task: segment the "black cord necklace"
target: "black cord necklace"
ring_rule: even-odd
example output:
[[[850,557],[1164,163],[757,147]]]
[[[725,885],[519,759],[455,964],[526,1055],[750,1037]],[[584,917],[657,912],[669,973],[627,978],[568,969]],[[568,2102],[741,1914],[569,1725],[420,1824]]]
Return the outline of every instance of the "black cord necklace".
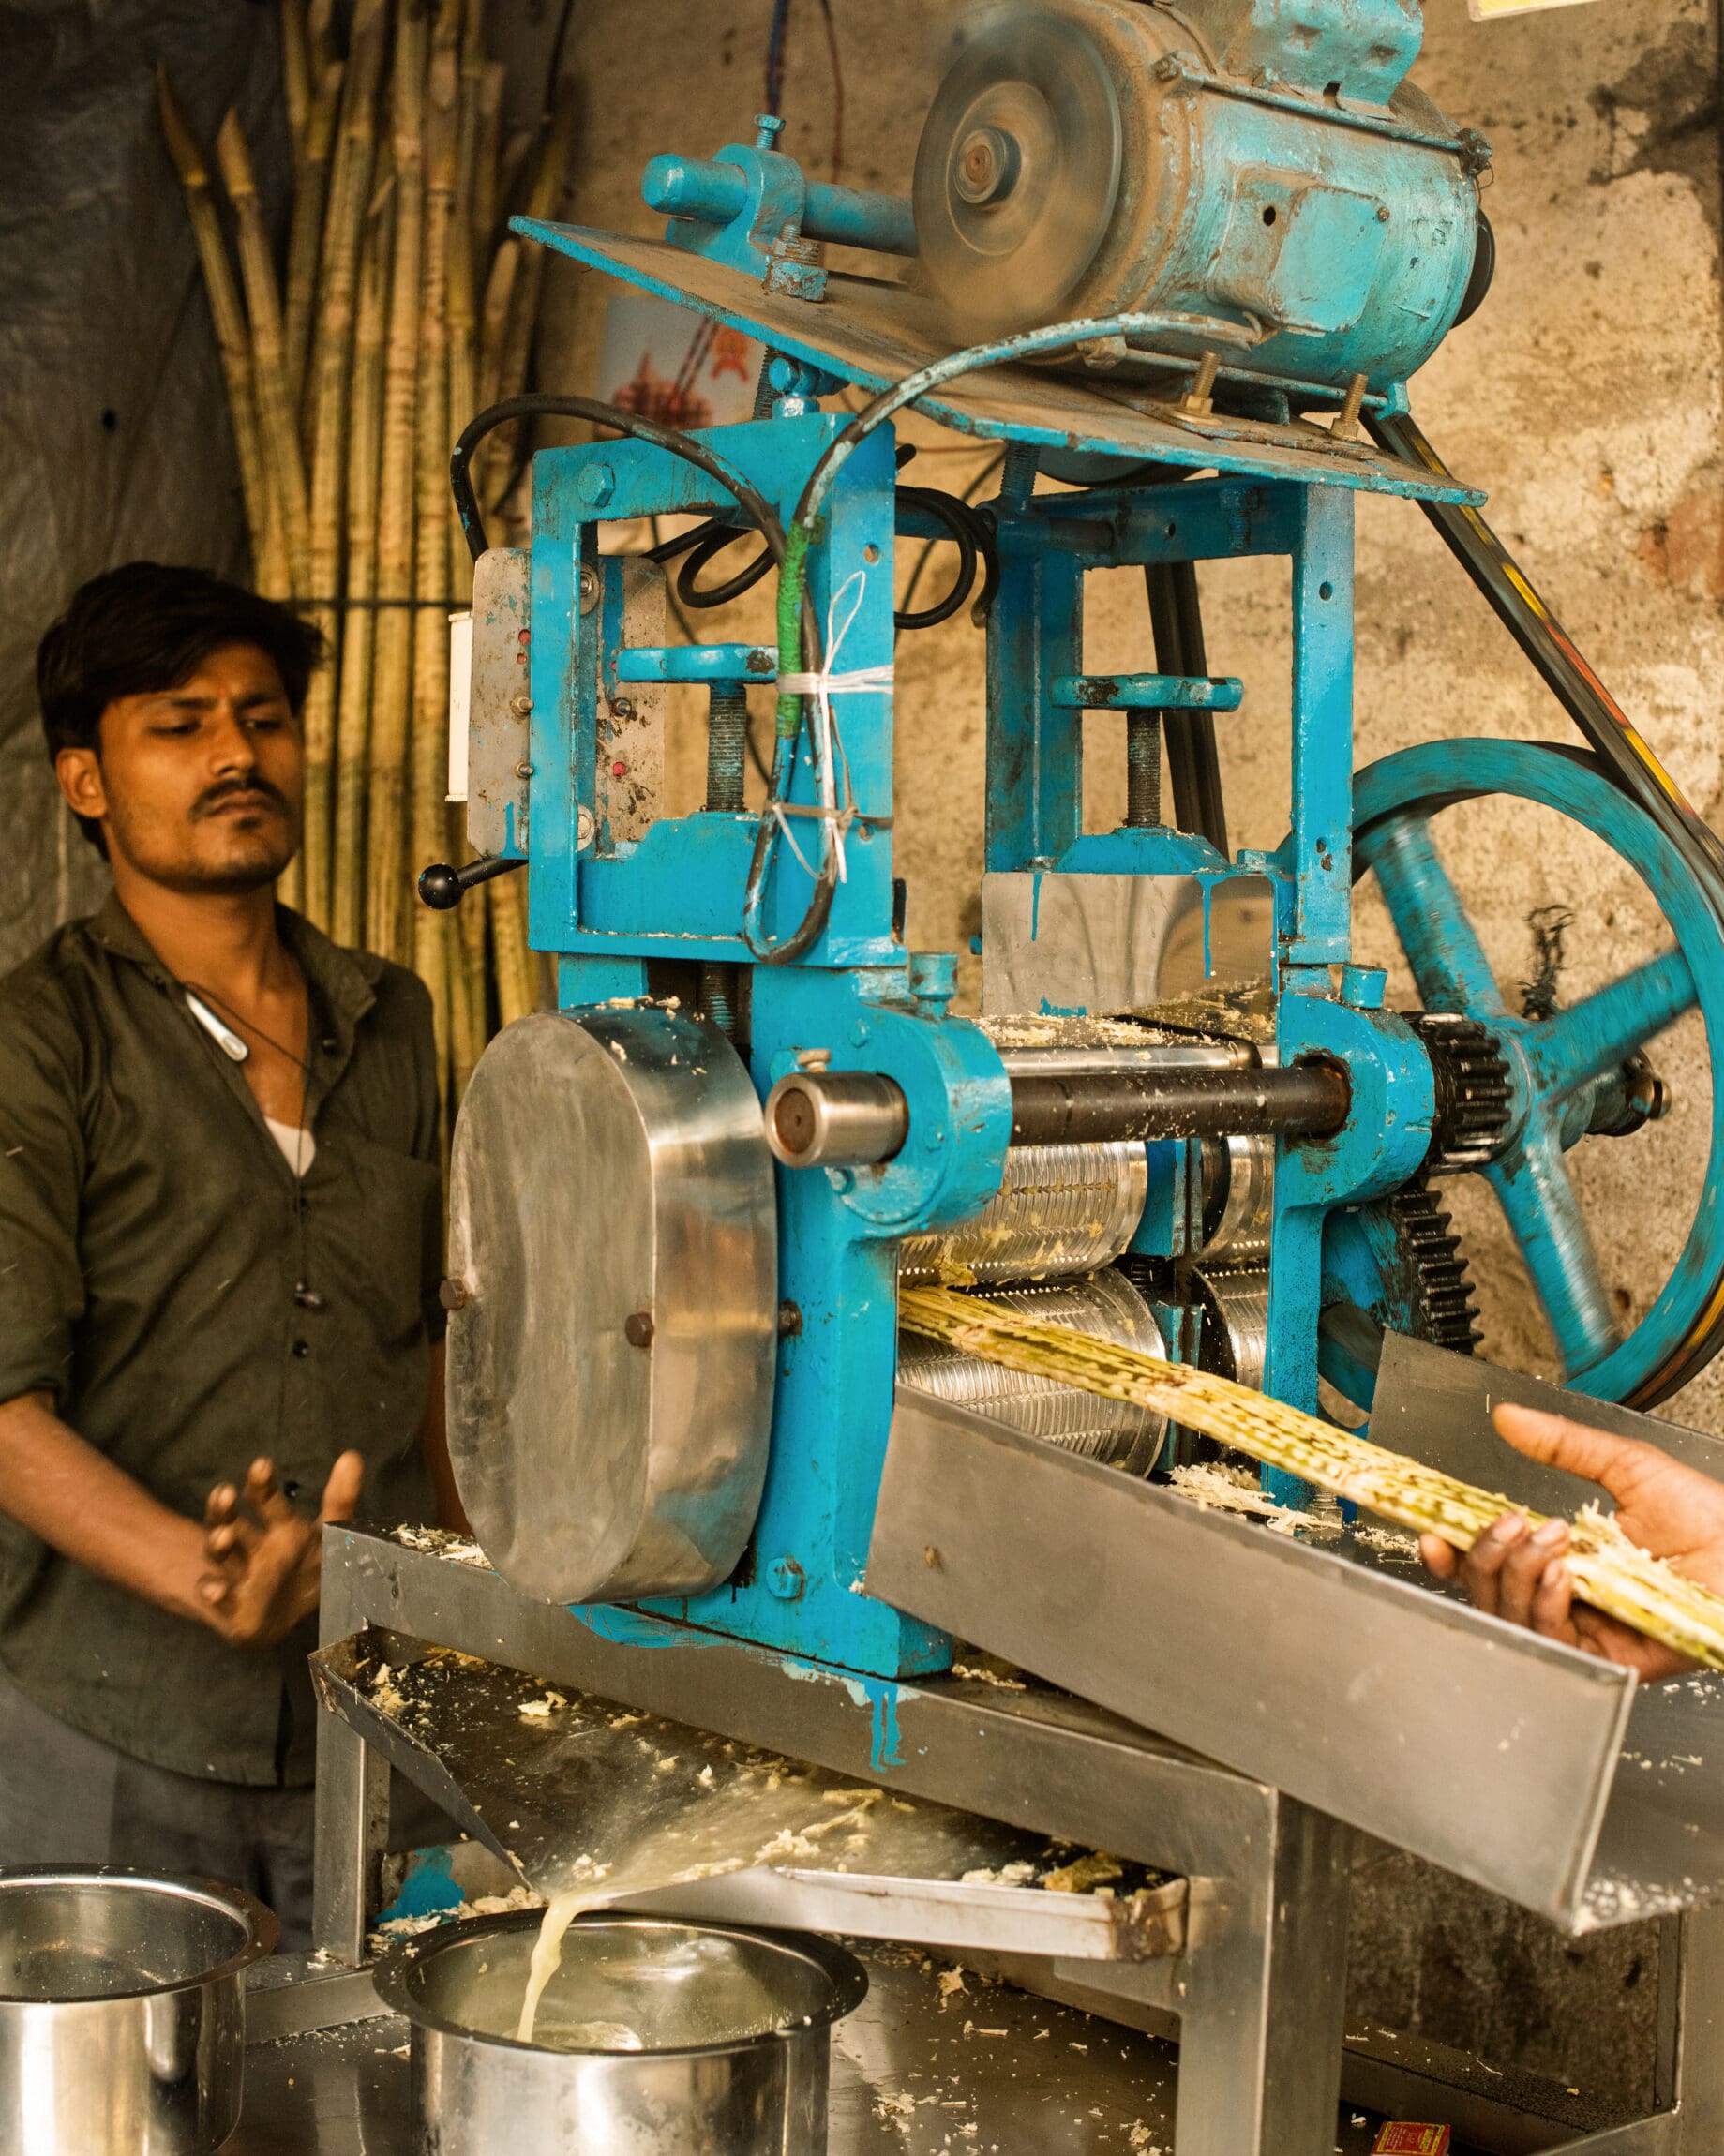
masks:
[[[304,1143],[307,1133],[304,1121],[312,1065],[309,1055],[301,1056],[249,1020],[222,996],[196,981],[182,980],[180,985],[190,1000],[215,1006],[238,1026],[288,1059],[301,1073],[302,1091],[293,1163],[298,1277],[293,1298],[299,1307],[316,1311],[324,1308],[324,1298],[307,1286],[306,1279],[306,1233],[304,1186]],[[310,1029],[307,1012],[307,1039]]]

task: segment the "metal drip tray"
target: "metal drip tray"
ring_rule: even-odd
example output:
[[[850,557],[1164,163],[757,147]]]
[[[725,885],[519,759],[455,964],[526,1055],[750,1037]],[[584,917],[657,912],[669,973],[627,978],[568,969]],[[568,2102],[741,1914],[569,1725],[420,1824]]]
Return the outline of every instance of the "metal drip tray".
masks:
[[[1724,1894],[1724,1678],[1707,1674],[1639,1689],[1630,1673],[1480,1613],[1427,1580],[1403,1543],[1370,1530],[1316,1543],[1295,1539],[1016,1433],[990,1418],[901,1387],[874,1528],[867,1590],[1064,1687],[1539,1912],[1572,1933],[1675,1912]],[[1391,1445],[1536,1504],[1551,1493],[1522,1483],[1539,1473],[1488,1430],[1489,1398],[1517,1397],[1584,1414],[1575,1395],[1393,1339],[1386,1349],[1373,1423]],[[1724,1444],[1630,1415],[1635,1430],[1724,1470]],[[1433,1360],[1448,1389],[1429,1384]],[[1626,1410],[1599,1410],[1619,1428]]]
[[[837,1774],[676,1722],[387,1631],[370,1629],[313,1654],[312,1672],[322,1701],[533,1886],[547,1893],[579,1885],[604,1905],[671,1912],[685,1918],[879,1936],[956,1948],[1006,1949],[1089,1960],[1146,1961],[1183,1946],[1186,1881],[1121,1863],[1104,1893],[1060,1890],[1066,1868],[1086,1853],[979,1815],[846,1781]]]

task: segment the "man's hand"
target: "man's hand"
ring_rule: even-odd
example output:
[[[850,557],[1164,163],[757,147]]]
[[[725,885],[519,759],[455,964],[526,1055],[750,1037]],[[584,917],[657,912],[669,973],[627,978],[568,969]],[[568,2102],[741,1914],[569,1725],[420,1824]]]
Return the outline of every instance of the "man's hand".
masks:
[[[1615,1500],[1617,1524],[1631,1541],[1702,1585],[1724,1594],[1724,1484],[1678,1463],[1653,1445],[1617,1437],[1541,1411],[1503,1404],[1492,1415],[1497,1432],[1526,1456],[1599,1484]],[[1694,1664],[1574,1598],[1572,1579],[1564,1559],[1569,1544],[1567,1522],[1553,1519],[1534,1532],[1523,1515],[1509,1511],[1486,1531],[1464,1556],[1432,1535],[1420,1537],[1420,1557],[1438,1579],[1460,1581],[1477,1608],[1635,1671],[1647,1682],[1689,1670]]]
[[[349,1451],[339,1456],[328,1477],[315,1520],[299,1514],[277,1484],[273,1461],[264,1457],[253,1461],[242,1490],[228,1483],[211,1490],[205,1508],[203,1548],[207,1568],[198,1585],[203,1621],[232,1645],[261,1649],[276,1644],[318,1607],[322,1523],[351,1520],[358,1502],[365,1465],[359,1452]]]

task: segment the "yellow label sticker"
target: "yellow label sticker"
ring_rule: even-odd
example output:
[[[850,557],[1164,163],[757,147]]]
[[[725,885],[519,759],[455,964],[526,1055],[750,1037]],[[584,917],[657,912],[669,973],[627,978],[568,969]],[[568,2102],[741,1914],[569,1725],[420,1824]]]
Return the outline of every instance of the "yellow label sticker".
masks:
[[[1373,2146],[1373,2156],[1448,2156],[1451,2141],[1451,2130],[1448,2126],[1399,2122],[1385,2124]]]

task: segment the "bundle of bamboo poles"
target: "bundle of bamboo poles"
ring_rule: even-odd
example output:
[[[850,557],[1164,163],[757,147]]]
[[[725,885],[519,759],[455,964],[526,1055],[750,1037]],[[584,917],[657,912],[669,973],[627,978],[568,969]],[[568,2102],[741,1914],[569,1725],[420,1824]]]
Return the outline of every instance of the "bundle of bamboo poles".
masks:
[[[284,257],[277,264],[238,114],[229,112],[207,157],[163,73],[157,75],[162,122],[195,234],[224,373],[258,590],[299,606],[324,630],[332,655],[307,701],[306,839],[283,893],[340,943],[367,946],[417,969],[430,990],[451,1107],[492,1028],[536,1007],[538,965],[526,941],[526,873],[487,882],[452,917],[417,906],[412,878],[427,861],[467,855],[459,811],[445,803],[448,614],[467,605],[472,566],[448,498],[451,442],[476,409],[526,387],[541,297],[543,256],[498,229],[512,195],[534,216],[557,214],[572,142],[566,103],[504,142],[502,67],[486,58],[484,0],[355,0],[345,52],[336,51],[332,0],[280,0],[285,109],[293,155],[293,203]],[[500,432],[479,474],[482,500],[494,505],[511,478],[513,444]]]
[[[1418,1533],[1434,1535],[1463,1552],[1506,1511],[1520,1509],[1536,1528],[1544,1517],[1346,1432],[1233,1381],[1025,1316],[977,1295],[944,1288],[918,1287],[900,1292],[900,1325],[996,1364],[1149,1408],[1273,1467],[1292,1474]],[[1608,1519],[1590,1506],[1570,1523],[1567,1565],[1578,1597],[1696,1662],[1724,1670],[1724,1599],[1634,1547]]]

